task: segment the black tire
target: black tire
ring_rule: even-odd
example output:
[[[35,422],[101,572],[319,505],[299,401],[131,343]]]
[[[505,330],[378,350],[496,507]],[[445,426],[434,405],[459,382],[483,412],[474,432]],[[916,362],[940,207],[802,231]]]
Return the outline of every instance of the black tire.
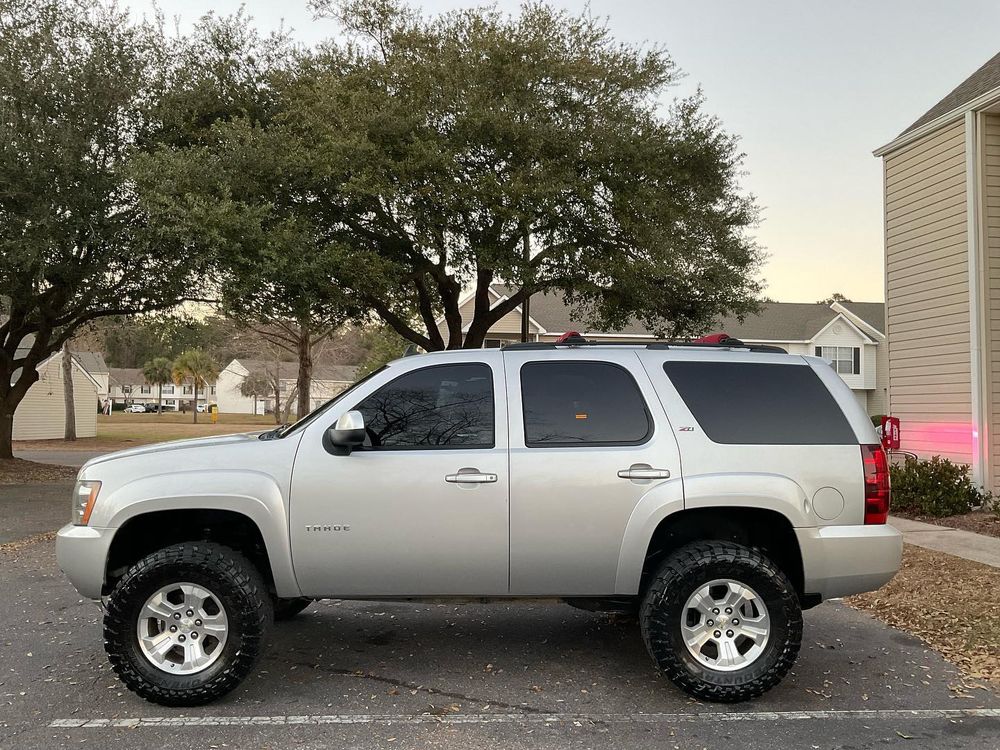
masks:
[[[243,555],[222,545],[200,542],[191,542],[169,546],[152,553],[131,566],[111,591],[104,620],[105,648],[114,672],[129,689],[151,702],[167,706],[193,706],[208,703],[230,692],[249,674],[262,650],[268,629],[273,621],[272,601],[260,573]],[[139,614],[148,598],[164,585],[184,580],[203,586],[213,593],[225,609],[229,627],[228,636],[221,654],[214,663],[203,670],[189,675],[170,674],[153,665],[141,651],[137,630]]]
[[[715,702],[740,702],[758,697],[779,683],[794,664],[800,647],[802,632],[802,616],[798,597],[787,576],[772,562],[757,550],[730,542],[713,541],[689,544],[676,551],[663,561],[645,592],[640,613],[640,628],[648,651],[663,674],[684,691],[700,699]],[[682,636],[682,618],[687,616],[684,610],[690,596],[705,584],[718,579],[730,579],[752,588],[763,600],[770,618],[770,630],[767,642],[759,656],[744,668],[733,671],[716,670],[698,661],[687,648]]]
[[[306,598],[301,597],[297,598],[276,598],[273,605],[275,621],[281,621],[290,620],[300,613],[310,605],[313,600]]]

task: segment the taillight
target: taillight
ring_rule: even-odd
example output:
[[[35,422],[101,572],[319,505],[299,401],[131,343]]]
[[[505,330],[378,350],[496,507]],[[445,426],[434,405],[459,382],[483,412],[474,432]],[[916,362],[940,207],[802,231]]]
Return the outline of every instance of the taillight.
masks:
[[[874,524],[886,524],[888,515],[890,503],[890,482],[888,461],[886,453],[881,445],[862,445],[861,450],[864,474],[865,496],[865,510],[864,521],[865,525]]]

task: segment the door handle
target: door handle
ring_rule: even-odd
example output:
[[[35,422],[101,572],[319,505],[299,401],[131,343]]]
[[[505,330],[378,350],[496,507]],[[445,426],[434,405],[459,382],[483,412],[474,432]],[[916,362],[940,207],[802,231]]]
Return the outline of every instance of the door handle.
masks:
[[[666,479],[671,476],[670,470],[653,468],[644,464],[636,464],[626,469],[622,469],[617,472],[617,477],[632,480],[643,480]]]
[[[481,472],[477,469],[473,468],[464,468],[453,474],[449,474],[445,476],[445,481],[450,483],[469,484],[477,484],[494,483],[498,481],[498,475],[494,473]]]

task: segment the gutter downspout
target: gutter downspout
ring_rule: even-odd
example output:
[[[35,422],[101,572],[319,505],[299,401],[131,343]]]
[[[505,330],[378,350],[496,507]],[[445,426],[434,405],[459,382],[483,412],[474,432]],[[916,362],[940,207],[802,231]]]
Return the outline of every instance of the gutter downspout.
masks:
[[[982,315],[983,286],[981,276],[980,232],[979,141],[978,114],[972,110],[965,114],[967,242],[970,318],[970,353],[972,436],[972,456],[971,473],[973,482],[980,487],[987,487],[986,430],[982,345],[983,332]]]

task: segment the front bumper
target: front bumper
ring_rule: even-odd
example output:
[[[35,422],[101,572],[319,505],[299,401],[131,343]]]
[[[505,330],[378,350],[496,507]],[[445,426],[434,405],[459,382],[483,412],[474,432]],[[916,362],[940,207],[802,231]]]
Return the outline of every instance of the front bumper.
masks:
[[[58,531],[56,542],[56,552],[58,565],[82,597],[100,601],[104,582],[106,561],[113,536],[117,529],[80,526],[69,524]]]
[[[795,529],[802,555],[804,576],[804,593],[819,594],[824,599],[839,597],[876,590],[890,580],[899,571],[902,555],[902,535],[894,527],[887,525],[853,525]]]

